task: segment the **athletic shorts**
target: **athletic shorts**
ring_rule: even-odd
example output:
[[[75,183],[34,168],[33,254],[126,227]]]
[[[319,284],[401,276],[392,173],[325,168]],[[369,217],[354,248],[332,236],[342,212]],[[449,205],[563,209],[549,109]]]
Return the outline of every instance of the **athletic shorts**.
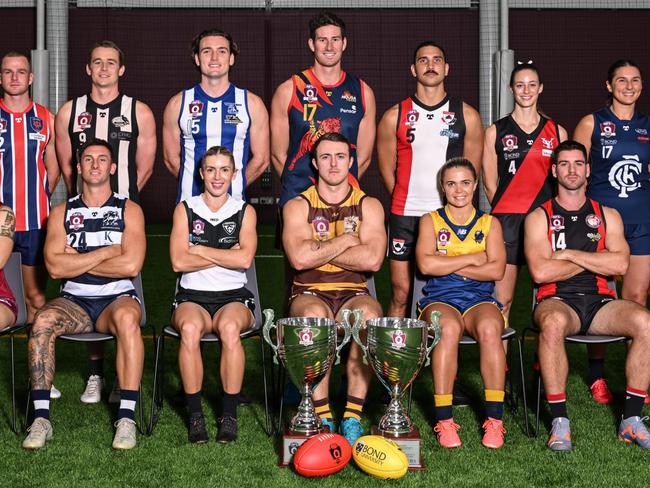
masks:
[[[90,318],[94,327],[98,318],[105,309],[108,306],[117,299],[123,297],[131,297],[139,303],[142,303],[135,290],[130,290],[119,294],[98,298],[82,297],[71,295],[72,294],[63,293],[61,297],[74,303],[81,307],[87,314]]]
[[[14,316],[14,321],[17,319],[18,315],[18,311],[17,304],[15,299],[12,294],[12,296],[1,296],[0,299],[0,304],[4,305],[8,308],[9,308],[12,313]]]
[[[624,224],[624,235],[629,245],[631,255],[650,255],[650,224],[646,223],[642,224]],[[644,209],[641,211],[646,211],[649,209]]]
[[[590,294],[560,294],[546,297],[538,304],[546,300],[551,299],[559,300],[565,303],[575,311],[578,316],[580,323],[580,330],[579,334],[586,334],[594,317],[601,308],[616,298],[608,295]]]
[[[44,247],[46,235],[46,229],[34,229],[36,230],[24,231],[19,231],[15,232],[14,245],[13,251],[20,252],[21,256],[22,265],[33,266],[44,264]]]
[[[437,297],[426,297],[426,296],[418,301],[417,310],[418,318],[422,318],[422,314],[426,308],[428,306],[435,303],[450,306],[458,311],[463,316],[472,309],[477,306],[484,303],[492,304],[497,307],[500,312],[503,307],[499,301],[492,297],[482,297],[468,298],[454,297],[444,301],[442,301]]]
[[[388,258],[397,261],[408,261],[415,259],[415,250],[418,234],[419,224],[420,218],[412,216],[402,216],[391,213],[389,215],[389,237]]]
[[[244,304],[250,311],[253,317],[256,305],[253,295],[247,288],[243,287],[238,289],[221,291],[212,291],[192,290],[180,288],[176,295],[173,305],[173,309],[176,309],[181,303],[188,302],[194,303],[200,306],[206,310],[212,319],[218,311],[226,305],[230,303],[237,302]]]
[[[289,307],[294,299],[301,295],[309,295],[314,296],[322,300],[329,308],[335,317],[346,302],[355,297],[362,296],[370,296],[368,290],[340,290],[326,291],[316,290],[293,284],[291,292],[291,296],[289,300]]]
[[[527,214],[493,214],[499,221],[501,225],[506,249],[506,263],[519,266],[525,264],[524,245],[524,221]]]

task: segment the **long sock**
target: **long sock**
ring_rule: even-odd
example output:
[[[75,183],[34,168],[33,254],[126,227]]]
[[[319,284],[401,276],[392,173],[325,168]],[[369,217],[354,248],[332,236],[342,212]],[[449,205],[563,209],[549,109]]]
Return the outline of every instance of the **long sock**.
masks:
[[[236,419],[237,417],[237,408],[239,397],[239,392],[234,394],[230,394],[225,392],[223,394],[223,417],[228,416],[232,417]]]
[[[330,421],[333,417],[330,407],[329,402],[329,397],[322,398],[324,399],[317,400],[313,402],[314,406],[315,412],[320,418],[330,419]]]
[[[447,420],[453,417],[452,403],[453,403],[453,394],[445,394],[441,395],[435,394],[434,397],[435,409],[435,413],[437,420]]]
[[[347,400],[345,410],[343,416],[344,419],[349,418],[355,418],[358,420],[360,420],[364,402],[364,399],[348,395],[347,394]]]
[[[200,389],[198,392],[191,394],[185,393],[186,400],[188,411],[190,415],[195,414],[203,414],[201,400],[201,395],[202,393]]]
[[[40,390],[34,389],[31,393],[34,409],[34,417],[36,418],[40,417],[49,420],[50,396],[50,389],[44,390]]]
[[[89,372],[89,376],[95,375],[102,377],[104,376],[104,371],[103,367],[104,363],[103,357],[98,359],[89,359],[88,362]]]
[[[644,402],[647,392],[642,390],[635,389],[628,386],[626,388],[626,395],[624,409],[624,413],[623,418],[626,419],[630,417],[639,416],[640,418]]]
[[[497,420],[501,420],[503,416],[504,405],[505,391],[503,390],[495,390],[485,389],[485,406],[486,416],[493,418]]]
[[[135,421],[135,407],[139,397],[139,390],[130,390],[120,389],[120,404],[117,417],[118,419],[127,418]]]
[[[589,384],[591,385],[597,380],[605,377],[604,368],[604,358],[596,358],[598,359],[588,358],[589,366]]]
[[[555,418],[562,417],[567,418],[566,398],[566,394],[567,393],[563,392],[558,394],[548,394],[547,392],[546,398],[550,408],[552,417]]]

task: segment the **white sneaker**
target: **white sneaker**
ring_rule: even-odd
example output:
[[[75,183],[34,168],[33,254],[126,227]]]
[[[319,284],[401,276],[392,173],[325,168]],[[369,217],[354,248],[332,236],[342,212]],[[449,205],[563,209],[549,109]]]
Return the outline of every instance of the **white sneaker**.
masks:
[[[29,434],[22,443],[22,447],[26,449],[40,449],[45,445],[46,441],[51,439],[53,435],[53,429],[50,421],[41,417],[36,418],[28,429]]]
[[[61,396],[61,391],[57,389],[53,384],[51,387],[50,394],[50,398],[53,399],[59,399]]]
[[[109,403],[114,404],[119,403],[121,398],[120,397],[121,392],[118,377],[117,379],[117,375],[113,384],[113,387],[110,393],[108,400]]]
[[[116,431],[112,445],[113,449],[120,450],[126,450],[134,448],[137,445],[136,434],[137,429],[136,424],[133,420],[126,418],[121,418],[115,423]]]
[[[104,384],[104,380],[101,376],[95,375],[91,375],[88,379],[86,387],[84,392],[80,398],[81,402],[88,404],[93,404],[101,402],[101,394]]]

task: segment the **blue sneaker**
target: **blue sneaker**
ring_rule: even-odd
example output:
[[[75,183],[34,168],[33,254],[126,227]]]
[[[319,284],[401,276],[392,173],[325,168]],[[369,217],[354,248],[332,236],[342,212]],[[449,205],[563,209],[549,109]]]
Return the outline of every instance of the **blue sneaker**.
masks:
[[[363,435],[364,430],[359,420],[353,417],[349,417],[344,419],[341,423],[339,429],[340,433],[345,437],[352,447],[357,439]]]
[[[572,450],[570,423],[568,418],[559,417],[552,420],[552,426],[548,442],[547,443],[548,447],[553,451],[558,452],[568,452]]]
[[[331,418],[325,418],[321,417],[320,419],[323,425],[323,427],[328,428],[330,433],[335,433],[335,427],[334,420]]]
[[[635,443],[645,449],[650,449],[650,435],[644,423],[649,417],[641,417],[636,416],[622,419],[619,427],[618,438],[629,444]]]

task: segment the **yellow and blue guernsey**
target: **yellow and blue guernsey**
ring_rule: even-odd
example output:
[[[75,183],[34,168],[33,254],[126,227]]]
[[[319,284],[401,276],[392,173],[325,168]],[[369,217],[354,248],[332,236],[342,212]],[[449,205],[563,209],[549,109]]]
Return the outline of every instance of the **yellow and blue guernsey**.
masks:
[[[436,249],[439,253],[449,256],[458,256],[486,251],[486,244],[492,221],[492,216],[476,209],[465,224],[456,223],[443,207],[430,213],[433,223],[436,240]],[[420,312],[428,305],[432,303],[442,303],[452,306],[463,313],[478,304],[486,302],[501,306],[493,297],[494,281],[481,281],[461,276],[455,273],[446,275],[431,277],[423,288],[423,297],[418,303],[418,308]]]

